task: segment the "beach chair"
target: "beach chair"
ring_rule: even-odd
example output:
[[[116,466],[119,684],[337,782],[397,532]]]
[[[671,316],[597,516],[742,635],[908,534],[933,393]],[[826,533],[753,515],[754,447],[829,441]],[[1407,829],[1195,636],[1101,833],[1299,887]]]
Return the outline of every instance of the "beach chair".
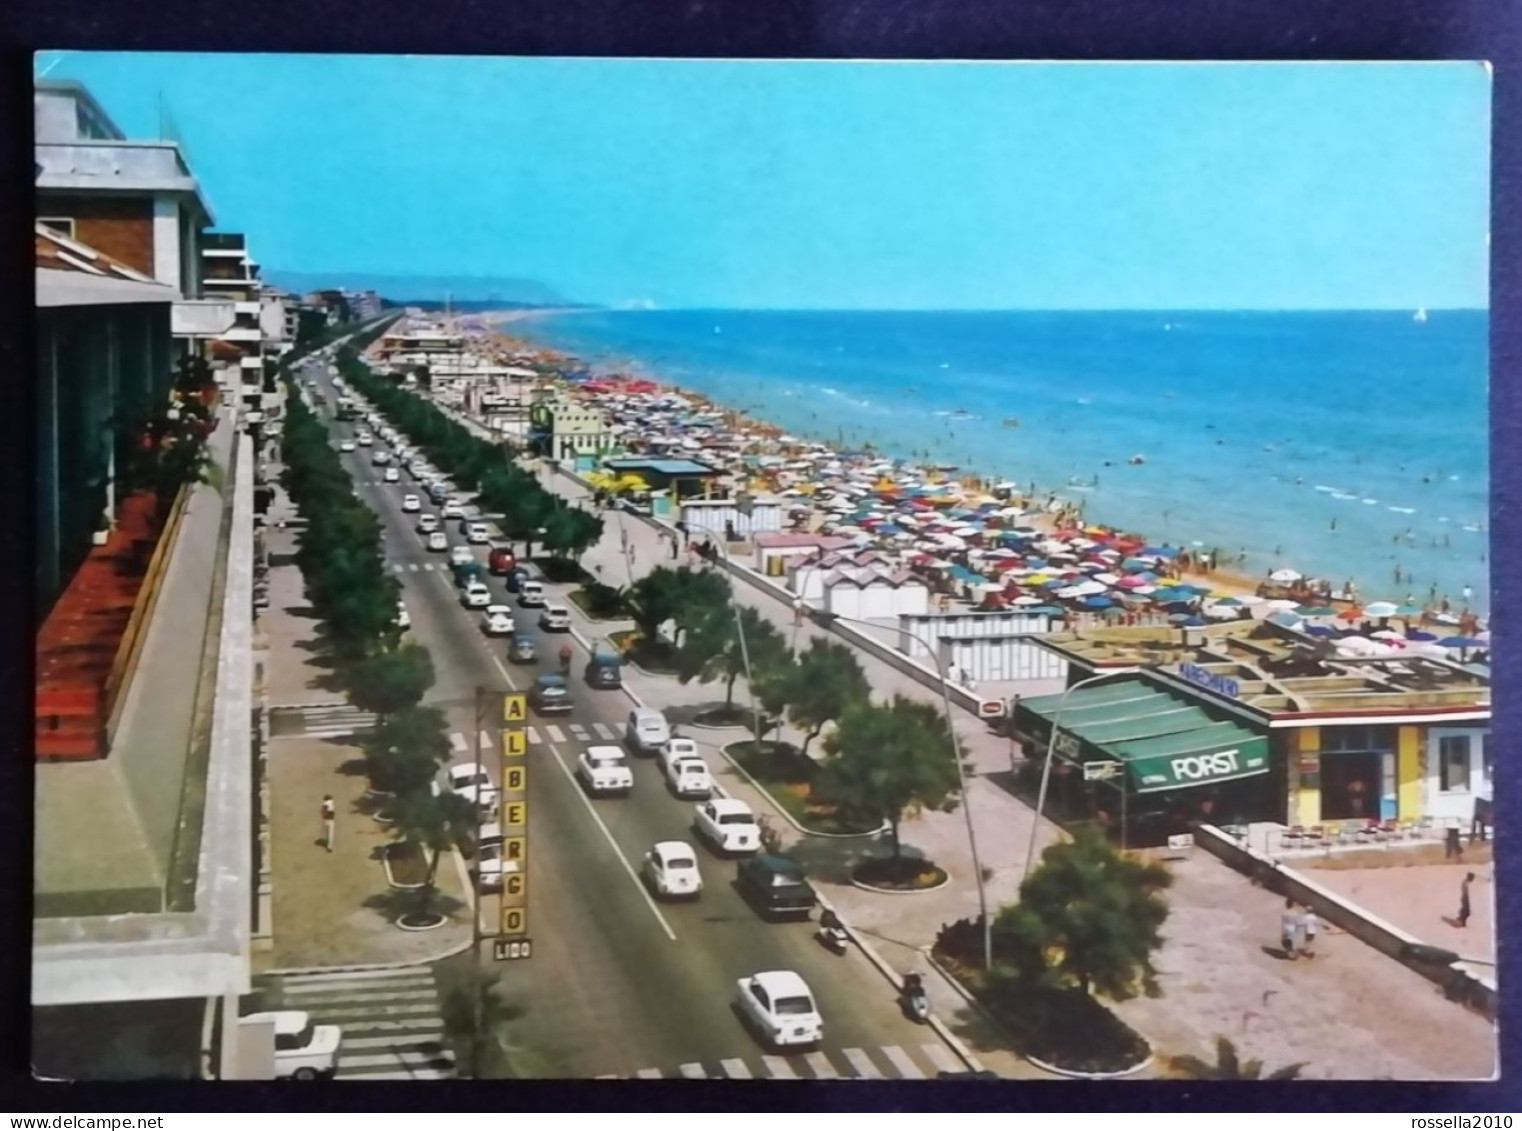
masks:
[[[1286,848],[1295,848],[1302,847],[1306,837],[1306,831],[1303,826],[1297,825],[1284,830],[1280,836],[1280,844]]]

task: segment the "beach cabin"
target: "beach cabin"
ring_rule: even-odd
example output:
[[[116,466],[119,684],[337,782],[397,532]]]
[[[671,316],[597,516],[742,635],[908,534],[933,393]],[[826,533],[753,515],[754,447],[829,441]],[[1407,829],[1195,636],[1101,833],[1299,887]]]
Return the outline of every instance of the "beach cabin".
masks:
[[[783,525],[785,500],[772,496],[756,496],[744,501],[736,498],[710,499],[687,499],[680,502],[679,517],[691,533],[706,532],[723,538],[731,528],[739,540],[749,541],[753,535],[780,531]]]
[[[601,460],[602,469],[614,475],[632,474],[642,477],[650,487],[652,498],[652,513],[657,517],[674,517],[684,499],[713,497],[722,474],[717,468],[688,459],[671,459],[622,457]]]
[[[848,537],[811,533],[796,533],[778,532],[757,534],[754,539],[754,568],[765,576],[777,578],[788,578],[790,561],[814,557],[820,554],[840,550],[852,544]]]
[[[856,555],[833,553],[814,561],[791,565],[789,587],[810,605],[846,618],[861,620],[890,619],[905,615],[925,615],[930,605],[929,588],[922,579],[894,565],[883,555],[873,550]]]

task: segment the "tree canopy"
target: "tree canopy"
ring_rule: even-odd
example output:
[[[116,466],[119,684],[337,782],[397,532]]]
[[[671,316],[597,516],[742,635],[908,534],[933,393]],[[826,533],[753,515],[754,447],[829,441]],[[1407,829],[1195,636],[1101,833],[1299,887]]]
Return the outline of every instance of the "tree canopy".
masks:
[[[395,650],[377,653],[358,662],[352,669],[349,690],[351,702],[362,710],[372,712],[382,719],[417,705],[434,681],[434,669],[428,649],[412,643],[405,643]]]
[[[887,707],[861,701],[848,708],[838,721],[836,731],[824,741],[828,756],[822,764],[813,791],[821,800],[838,806],[846,817],[888,822],[894,859],[901,857],[900,824],[926,808],[944,808],[953,802],[960,787],[955,745],[942,714],[932,706],[897,695]]]
[[[1168,1064],[1173,1071],[1189,1079],[1202,1080],[1273,1080],[1280,1081],[1297,1079],[1307,1063],[1298,1061],[1263,1075],[1263,1061],[1255,1059],[1242,1061],[1233,1042],[1225,1036],[1217,1036],[1216,1041],[1216,1058],[1214,1063],[1192,1055],[1169,1057]]]
[[[694,678],[705,684],[719,678],[724,681],[726,692],[726,707],[732,705],[734,684],[747,671],[747,662],[752,669],[769,668],[786,662],[788,655],[787,641],[772,623],[749,606],[739,609],[737,625],[733,606],[727,604],[720,606],[699,606],[698,618],[688,629],[678,656],[678,679],[685,684]]]
[[[852,706],[870,699],[870,685],[852,650],[842,643],[814,638],[807,650],[799,654],[783,692],[787,700],[789,721],[806,731],[802,749],[805,754],[810,744],[828,723],[838,719]]]
[[[1010,956],[1017,972],[1023,977],[1119,999],[1134,996],[1138,988],[1156,994],[1156,972],[1150,956],[1162,943],[1161,928],[1170,911],[1162,893],[1173,881],[1166,867],[1122,855],[1095,828],[1083,827],[1073,840],[1046,848],[1039,864],[1022,885],[1019,902],[1000,911],[992,927],[997,942]]]

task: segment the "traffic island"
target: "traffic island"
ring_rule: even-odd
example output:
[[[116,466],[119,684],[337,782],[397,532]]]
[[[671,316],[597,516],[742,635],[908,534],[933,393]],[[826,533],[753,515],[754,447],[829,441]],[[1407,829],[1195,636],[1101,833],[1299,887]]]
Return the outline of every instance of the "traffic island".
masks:
[[[809,836],[850,838],[874,836],[882,831],[883,825],[853,819],[831,804],[822,802],[812,795],[813,786],[819,767],[793,744],[782,742],[757,744],[751,739],[726,745],[720,749],[725,758],[743,772],[748,779],[772,801],[800,831]]]
[[[381,857],[389,887],[397,890],[416,891],[425,888],[429,881],[429,863],[423,851],[409,841],[403,841],[384,846]]]
[[[604,622],[622,619],[628,616],[622,590],[597,582],[590,581],[567,593],[567,599],[578,608],[589,621]]]
[[[655,676],[674,676],[678,673],[677,660],[677,649],[665,640],[647,640],[637,631],[632,631],[609,633],[608,640],[622,655],[625,663],[645,674]]]
[[[950,882],[950,874],[932,862],[921,858],[902,856],[889,856],[866,860],[852,868],[850,875],[853,886],[879,894],[916,894],[938,890]]]
[[[1017,977],[1007,965],[1000,965],[997,941],[992,971],[982,967],[982,931],[980,922],[965,918],[942,928],[930,953],[937,966],[971,995],[973,999],[1010,1037],[1015,1048],[1035,1066],[1058,1076],[1085,1079],[1116,1079],[1140,1074],[1152,1064],[1153,1054],[1149,1042],[1093,996],[1077,988],[1056,986]]]
[[[742,706],[735,704],[721,704],[699,711],[692,717],[691,725],[711,729],[725,729],[748,726],[752,720],[753,715]]]

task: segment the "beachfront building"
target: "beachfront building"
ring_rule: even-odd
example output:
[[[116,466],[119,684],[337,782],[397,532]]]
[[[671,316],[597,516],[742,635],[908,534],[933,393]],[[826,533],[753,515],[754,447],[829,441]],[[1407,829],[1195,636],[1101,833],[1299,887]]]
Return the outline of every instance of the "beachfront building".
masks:
[[[1182,832],[1192,818],[1242,825],[1268,821],[1291,828],[1340,828],[1344,822],[1467,822],[1491,801],[1490,692],[1487,676],[1430,654],[1361,655],[1269,622],[1246,620],[1202,628],[1112,627],[1033,638],[1068,663],[1070,685],[1099,674],[1115,676],[1068,694],[1023,701],[1015,708],[1013,726],[1029,757],[1042,756],[1054,722],[1058,728],[1054,776],[1071,805],[1115,813],[1114,794],[1128,788],[1133,812],[1162,834]],[[1119,762],[1125,775],[1112,781],[1084,780],[1087,762]]]
[[[754,550],[754,568],[764,576],[781,578],[788,577],[790,563],[796,560],[840,550],[851,545],[852,541],[848,537],[813,533],[780,532],[757,534],[753,540]]]
[[[733,533],[735,540],[743,541],[782,530],[785,512],[785,500],[772,496],[742,494],[734,497],[707,499],[688,498],[681,502],[679,518],[692,533],[703,532],[723,537]]]
[[[614,476],[627,475],[640,476],[649,487],[652,513],[658,516],[673,516],[678,514],[682,500],[715,497],[717,484],[724,474],[718,469],[693,460],[634,457],[604,458],[600,467]]]
[[[530,406],[530,435],[541,451],[548,458],[565,462],[580,470],[593,470],[603,456],[617,449],[617,439],[606,410],[590,402],[566,398],[551,391],[548,395],[540,394]]]

